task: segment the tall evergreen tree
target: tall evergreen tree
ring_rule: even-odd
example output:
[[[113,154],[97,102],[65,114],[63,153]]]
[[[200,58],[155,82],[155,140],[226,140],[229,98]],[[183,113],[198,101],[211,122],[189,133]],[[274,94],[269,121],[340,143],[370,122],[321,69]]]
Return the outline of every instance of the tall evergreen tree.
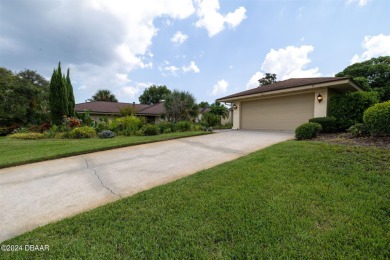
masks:
[[[54,69],[51,79],[50,84],[50,92],[49,99],[51,116],[53,124],[61,124],[64,115],[67,116],[68,114],[68,97],[65,78],[62,74],[61,69],[61,65],[59,62],[58,69]]]
[[[68,115],[70,116],[74,116],[75,114],[74,110],[75,104],[74,94],[73,91],[73,87],[71,83],[69,72],[69,67],[67,71],[66,82],[68,98]]]

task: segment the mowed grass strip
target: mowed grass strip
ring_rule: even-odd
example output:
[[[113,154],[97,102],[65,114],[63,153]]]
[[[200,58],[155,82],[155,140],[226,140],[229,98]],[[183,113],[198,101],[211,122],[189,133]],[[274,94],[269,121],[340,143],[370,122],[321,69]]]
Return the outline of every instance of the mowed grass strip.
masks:
[[[149,136],[116,136],[115,138],[105,139],[94,138],[88,139],[55,139],[25,140],[15,139],[8,137],[0,137],[0,168],[47,160],[76,155],[105,150],[141,144],[161,141],[199,135],[206,134],[206,132],[197,131],[195,132],[179,132]]]
[[[25,258],[86,258],[95,259],[110,258],[149,259],[160,258],[165,259],[280,258],[333,259],[338,258],[361,259],[385,259],[390,257],[390,170],[390,150],[366,147],[355,147],[309,142],[287,141],[169,184],[156,188],[56,223],[45,226],[2,243],[10,245],[50,245],[50,252],[0,252],[0,259]]]

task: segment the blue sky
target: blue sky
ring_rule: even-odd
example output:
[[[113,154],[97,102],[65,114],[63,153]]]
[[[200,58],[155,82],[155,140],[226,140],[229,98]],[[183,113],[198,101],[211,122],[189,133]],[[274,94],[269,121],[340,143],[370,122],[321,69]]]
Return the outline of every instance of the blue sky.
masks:
[[[144,89],[153,84],[166,86],[171,89],[185,90],[193,94],[198,102],[205,101],[212,102],[217,98],[258,86],[257,81],[265,72],[276,73],[279,80],[298,77],[332,76],[352,63],[384,55],[390,55],[390,1],[386,0],[194,0],[148,0],[138,1],[116,0],[1,0],[0,5],[0,65],[17,72],[26,68],[35,70],[49,79],[59,60],[63,69],[70,67],[76,102],[80,103],[91,97],[98,89],[110,89],[121,102],[137,102]]]

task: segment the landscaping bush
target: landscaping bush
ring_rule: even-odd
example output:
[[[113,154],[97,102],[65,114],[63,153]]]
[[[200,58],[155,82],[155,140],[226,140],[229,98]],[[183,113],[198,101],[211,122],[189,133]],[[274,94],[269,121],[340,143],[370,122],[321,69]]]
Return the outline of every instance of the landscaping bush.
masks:
[[[73,128],[82,126],[81,125],[81,121],[82,123],[81,119],[79,119],[76,117],[70,117],[64,116],[63,119],[63,125],[64,125],[72,129]]]
[[[374,92],[354,92],[352,93],[342,94],[331,96],[329,104],[329,113],[331,117],[335,117],[337,122],[338,127],[340,131],[344,131],[356,123],[363,123],[363,115],[365,110],[380,101],[378,93]]]
[[[11,132],[9,127],[4,126],[0,126],[0,136],[4,136],[10,134]]]
[[[89,138],[97,136],[95,130],[91,127],[85,126],[81,126],[83,127],[77,127],[71,130],[68,135],[69,135],[69,138],[78,139],[85,138]]]
[[[95,127],[95,129],[97,132],[101,132],[105,130],[109,130],[110,128],[108,122],[104,121],[101,121],[97,123]]]
[[[364,119],[364,123],[366,124],[369,131],[373,136],[390,136],[390,101],[385,102],[377,104],[369,108],[365,111],[363,119]]]
[[[322,127],[321,125],[317,123],[309,122],[310,123],[305,123],[299,126],[295,131],[295,135],[296,139],[301,140],[307,139],[311,139],[317,136],[320,131],[321,131]]]
[[[143,130],[144,135],[149,136],[156,135],[160,134],[160,130],[158,126],[156,125],[151,124],[148,124],[144,125],[141,129],[142,132]]]
[[[212,127],[217,126],[221,124],[221,120],[220,116],[219,116],[215,114],[210,112],[207,112],[202,115],[202,121],[201,119],[202,124],[206,126],[207,127]]]
[[[159,127],[160,133],[169,133],[173,132],[174,128],[174,127],[173,123],[164,121],[161,122],[156,125]]]
[[[135,116],[128,116],[117,119],[122,124],[119,124],[120,128],[122,128],[122,134],[126,135],[127,136],[132,135],[142,127],[143,123],[142,119],[139,118]]]
[[[104,130],[98,133],[98,135],[99,137],[104,139],[108,138],[112,138],[116,136],[115,133],[109,130]]]
[[[368,128],[367,125],[366,125],[362,123],[356,123],[356,124],[350,127],[347,131],[353,135],[355,137],[366,136],[370,133]]]
[[[191,131],[192,123],[189,121],[181,121],[177,122],[174,126],[174,130],[178,132],[182,132]]]
[[[337,124],[336,118],[332,117],[320,117],[316,118],[313,118],[309,120],[309,122],[321,124],[322,128],[321,132],[328,133],[332,133],[337,132],[338,129]]]
[[[36,133],[31,132],[27,133],[19,133],[11,134],[10,137],[13,138],[18,139],[31,140],[44,139],[45,137],[45,135],[41,133]]]

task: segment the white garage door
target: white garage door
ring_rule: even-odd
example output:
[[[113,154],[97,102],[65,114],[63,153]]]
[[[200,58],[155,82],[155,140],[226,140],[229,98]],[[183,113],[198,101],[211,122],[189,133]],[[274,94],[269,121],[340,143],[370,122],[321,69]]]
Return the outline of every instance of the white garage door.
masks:
[[[306,94],[302,94],[276,98],[272,98],[250,101],[242,102],[241,109],[241,129],[254,129],[277,130],[295,130],[297,126],[308,121],[308,119],[313,118],[314,114],[314,93],[310,93]]]

